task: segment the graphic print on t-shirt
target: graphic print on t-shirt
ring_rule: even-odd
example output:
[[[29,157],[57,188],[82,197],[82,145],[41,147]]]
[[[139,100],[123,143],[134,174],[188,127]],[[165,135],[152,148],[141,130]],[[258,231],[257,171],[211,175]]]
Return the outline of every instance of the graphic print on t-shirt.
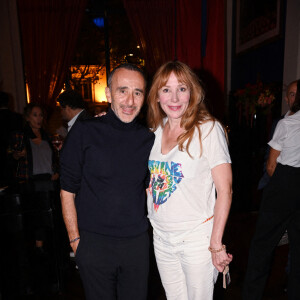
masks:
[[[171,161],[171,163],[167,162],[162,162],[153,160],[149,160],[148,165],[151,174],[149,187],[149,191],[153,199],[154,207],[155,211],[157,211],[160,205],[166,202],[171,195],[175,192],[177,188],[177,184],[181,182],[184,177],[182,170],[182,164]]]

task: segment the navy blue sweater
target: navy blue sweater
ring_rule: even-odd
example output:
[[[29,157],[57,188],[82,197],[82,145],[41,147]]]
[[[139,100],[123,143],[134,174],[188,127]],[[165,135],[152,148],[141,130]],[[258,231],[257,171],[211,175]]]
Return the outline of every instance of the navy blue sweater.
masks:
[[[120,119],[110,110],[105,116],[76,123],[68,135],[63,148],[60,159],[61,167],[61,189],[76,194],[75,203],[77,211],[79,229],[114,237],[127,237],[136,236],[146,231],[148,226],[145,210],[145,181],[148,171],[147,167],[149,155],[154,141],[154,134],[138,123],[136,119],[130,123],[123,123]]]

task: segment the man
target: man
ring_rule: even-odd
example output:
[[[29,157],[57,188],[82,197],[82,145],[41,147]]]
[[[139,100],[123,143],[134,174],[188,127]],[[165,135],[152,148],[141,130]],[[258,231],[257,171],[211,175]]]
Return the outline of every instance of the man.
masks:
[[[289,109],[292,107],[295,101],[296,91],[297,93],[297,80],[293,81],[287,86],[286,94],[285,99],[285,100],[288,105]]]
[[[68,122],[68,132],[69,132],[74,124],[78,121],[87,119],[91,118],[91,117],[88,112],[84,109],[85,105],[84,101],[81,95],[75,91],[73,90],[66,90],[66,91],[60,94],[57,100],[60,104],[61,108],[61,112],[63,120]]]
[[[139,300],[147,298],[147,281],[149,265],[149,243],[147,230],[148,224],[145,212],[145,182],[147,175],[147,167],[148,159],[154,140],[154,135],[136,120],[144,100],[146,83],[142,71],[134,65],[124,64],[113,70],[108,79],[108,86],[105,91],[107,99],[111,104],[111,108],[106,115],[100,118],[95,118],[76,124],[67,137],[61,156],[61,197],[63,214],[71,245],[76,256],[76,260],[82,279],[87,299],[134,299]]]
[[[289,108],[289,110],[286,114],[281,116],[281,117],[276,119],[273,121],[269,136],[269,140],[271,140],[273,136],[277,123],[283,118],[289,115],[290,113],[290,109],[292,106],[295,100],[295,96],[297,91],[297,80],[296,80],[289,83],[286,90],[286,94],[284,98]],[[268,145],[267,147],[264,159],[265,159],[263,171],[264,171],[264,173],[259,182],[258,186],[258,190],[262,190],[269,182],[270,181],[270,177],[267,172],[266,169],[266,164],[269,154],[270,148]]]
[[[269,151],[266,167],[269,178],[267,183],[264,188],[263,196],[256,225],[256,230],[252,240],[249,252],[248,264],[245,279],[243,290],[243,300],[262,299],[271,264],[273,253],[283,234],[287,230],[292,239],[290,241],[291,264],[299,265],[299,236],[296,231],[299,230],[299,221],[299,206],[298,187],[299,183],[298,178],[300,168],[291,166],[291,163],[298,163],[298,150],[294,147],[298,144],[299,130],[299,114],[295,119],[293,115],[296,111],[294,106],[299,105],[299,95],[297,91],[297,80],[289,84],[285,99],[289,106],[290,110],[279,123],[274,134],[273,131],[269,144],[271,148]],[[291,277],[289,280],[289,299],[299,299],[298,289],[299,281],[299,269],[292,267]],[[277,159],[282,151],[283,154],[278,161]],[[297,195],[297,200],[295,203],[295,195]],[[295,101],[298,94],[298,102]]]

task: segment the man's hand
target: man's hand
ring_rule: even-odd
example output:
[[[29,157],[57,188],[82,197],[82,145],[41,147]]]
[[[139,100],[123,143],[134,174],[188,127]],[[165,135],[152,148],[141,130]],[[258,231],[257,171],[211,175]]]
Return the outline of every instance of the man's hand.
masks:
[[[73,193],[68,192],[64,190],[61,190],[61,196],[62,212],[65,223],[69,238],[70,241],[80,236],[78,227],[77,218],[77,214],[75,204],[75,194]],[[75,254],[76,254],[77,248],[80,241],[79,239],[75,241],[70,243],[70,245],[74,253]]]
[[[95,115],[94,117],[100,117],[106,115],[106,112],[102,112],[100,113]]]
[[[80,239],[70,244],[71,247],[73,251],[75,256],[76,256],[77,249],[80,241]]]

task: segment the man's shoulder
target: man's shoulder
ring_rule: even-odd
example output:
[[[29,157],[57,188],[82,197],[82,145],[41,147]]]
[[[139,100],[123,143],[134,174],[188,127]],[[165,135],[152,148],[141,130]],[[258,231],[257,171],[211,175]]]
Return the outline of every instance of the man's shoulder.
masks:
[[[295,126],[295,124],[298,128],[299,127],[300,119],[300,110],[298,114],[298,112],[285,117],[285,118],[280,121],[282,124],[282,126],[290,127],[291,126]]]
[[[139,123],[138,124],[137,129],[141,131],[141,133],[145,135],[146,136],[153,137],[154,139],[155,134],[147,127],[143,124]]]
[[[80,121],[85,120],[91,119],[93,118],[89,112],[88,113],[85,109],[81,112],[80,113],[77,119],[78,120]]]
[[[107,121],[106,116],[102,116],[100,117],[92,117],[84,119],[79,119],[76,125],[78,125],[84,130],[88,132],[90,129],[95,128],[99,129],[104,128],[106,128],[110,126],[109,122]]]

